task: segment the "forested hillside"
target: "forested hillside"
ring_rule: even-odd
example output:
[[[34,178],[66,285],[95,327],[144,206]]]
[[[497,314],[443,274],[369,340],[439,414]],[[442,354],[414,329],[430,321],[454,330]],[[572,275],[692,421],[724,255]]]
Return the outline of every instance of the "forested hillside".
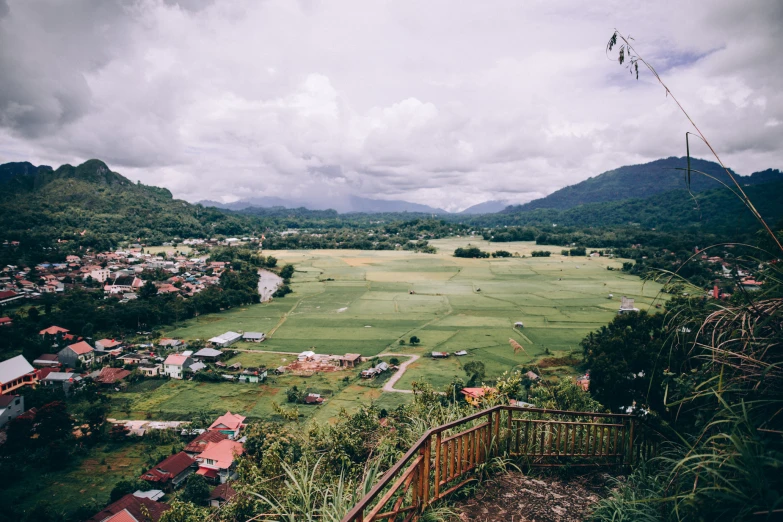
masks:
[[[556,232],[554,225],[561,227],[600,227],[633,226],[664,231],[679,231],[687,229],[697,229],[707,231],[717,236],[737,240],[755,234],[759,227],[758,223],[744,205],[729,189],[722,188],[705,191],[692,196],[684,189],[657,194],[645,199],[629,199],[621,201],[586,204],[568,210],[538,209],[527,212],[506,213],[477,217],[472,222],[477,225],[494,226],[527,225],[545,227]],[[744,189],[762,216],[770,223],[775,223],[783,219],[783,181],[750,186]]]
[[[590,203],[624,200],[631,198],[646,198],[656,194],[679,189],[686,190],[685,173],[682,169],[688,167],[686,158],[671,157],[639,165],[624,166],[601,174],[571,186],[565,187],[543,198],[521,205],[507,207],[502,213],[515,213],[543,209],[556,209],[563,210]],[[716,163],[699,159],[691,158],[691,169],[701,171],[726,183],[730,183],[730,179],[724,170]],[[783,173],[777,170],[768,170],[747,176],[734,175],[742,185],[752,185],[774,181],[783,181]],[[700,174],[692,173],[690,187],[692,192],[699,192],[721,187],[720,182]]]
[[[78,236],[82,238],[94,237],[100,241],[143,238],[148,241],[173,237],[191,237],[218,234],[237,234],[249,228],[246,219],[174,199],[167,189],[136,184],[110,169],[100,160],[91,160],[76,167],[64,165],[54,171],[48,167],[34,167],[29,164],[7,164],[0,167],[1,178],[4,182],[0,196],[0,228],[5,238],[32,236],[44,239],[66,239]]]

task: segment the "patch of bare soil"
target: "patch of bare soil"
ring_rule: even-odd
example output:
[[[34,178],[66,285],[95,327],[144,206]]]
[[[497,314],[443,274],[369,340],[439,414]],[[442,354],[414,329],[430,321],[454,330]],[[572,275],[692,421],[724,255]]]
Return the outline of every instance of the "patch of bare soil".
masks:
[[[593,472],[564,479],[550,475],[535,477],[519,472],[511,472],[496,478],[490,483],[483,485],[475,496],[458,502],[454,507],[463,522],[577,522],[586,520],[593,505],[607,495],[611,476],[603,472]]]

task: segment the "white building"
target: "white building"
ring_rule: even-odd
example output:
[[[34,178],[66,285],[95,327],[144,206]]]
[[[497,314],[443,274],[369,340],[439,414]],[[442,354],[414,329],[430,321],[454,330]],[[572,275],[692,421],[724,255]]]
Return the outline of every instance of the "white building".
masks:
[[[235,343],[241,339],[243,335],[232,331],[230,331],[225,333],[218,336],[212,338],[207,341],[216,347],[225,347]]]
[[[168,356],[164,362],[164,374],[174,379],[182,379],[185,371],[188,368],[193,364],[193,360],[189,357],[181,354],[173,354]]]

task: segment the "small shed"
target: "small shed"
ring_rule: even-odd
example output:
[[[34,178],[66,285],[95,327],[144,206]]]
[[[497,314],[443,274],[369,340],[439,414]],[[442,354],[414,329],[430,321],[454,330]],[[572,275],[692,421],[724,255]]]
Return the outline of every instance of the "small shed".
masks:
[[[523,322],[519,321],[516,321],[514,325],[515,328],[523,328],[524,326]]]
[[[432,352],[431,354],[432,358],[447,358],[449,355],[449,353],[447,352]]]
[[[345,355],[340,358],[340,367],[353,368],[361,359],[361,355],[359,354],[346,353]]]
[[[243,340],[249,342],[255,342],[257,343],[265,341],[265,334],[261,332],[245,332],[242,337]]]

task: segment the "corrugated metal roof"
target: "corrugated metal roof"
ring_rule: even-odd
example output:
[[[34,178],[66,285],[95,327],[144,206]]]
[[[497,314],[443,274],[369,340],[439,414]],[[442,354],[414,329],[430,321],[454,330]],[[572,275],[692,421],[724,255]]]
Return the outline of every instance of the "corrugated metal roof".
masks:
[[[13,358],[0,362],[0,382],[4,383],[12,381],[29,373],[34,372],[34,369],[22,354]]]

